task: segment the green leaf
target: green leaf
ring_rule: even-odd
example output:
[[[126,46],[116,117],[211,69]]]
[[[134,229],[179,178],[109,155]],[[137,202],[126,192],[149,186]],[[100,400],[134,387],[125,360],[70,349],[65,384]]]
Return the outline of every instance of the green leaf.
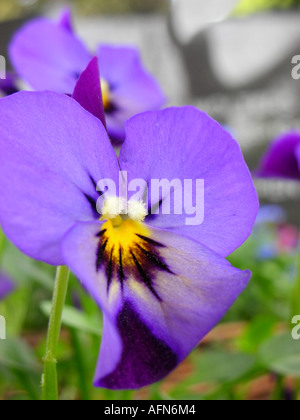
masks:
[[[259,351],[259,358],[262,364],[267,368],[275,373],[286,375],[292,375],[300,378],[300,340],[294,340],[290,333],[286,333],[279,336],[273,338],[264,343],[261,347]]]
[[[264,342],[271,337],[276,321],[274,317],[262,316],[258,316],[251,321],[242,336],[238,338],[237,343],[238,347],[244,352],[247,353],[255,354],[259,346]]]
[[[63,325],[76,329],[80,331],[99,336],[101,337],[102,333],[102,323],[100,319],[98,320],[89,316],[75,308],[67,305],[65,305],[62,317],[62,321]],[[51,310],[51,302],[47,301],[41,303],[41,308],[42,312],[48,317],[49,317]]]
[[[2,268],[16,280],[20,279],[21,284],[24,285],[24,281],[31,281],[33,280],[52,293],[54,285],[54,278],[53,267],[50,267],[45,264],[35,261],[23,254],[11,244],[9,244],[6,250],[2,263]],[[16,261],[18,262],[16,265]]]
[[[37,372],[40,373],[41,368],[32,350],[23,340],[14,338],[15,339],[10,338],[10,339],[0,341],[0,366],[19,371]]]
[[[3,375],[9,374],[11,378],[5,384],[9,389],[12,384],[11,374],[13,376],[19,385],[15,384],[14,386],[16,390],[20,388],[22,390],[20,395],[24,399],[39,400],[40,394],[40,387],[41,367],[32,349],[23,340],[15,338],[9,338],[0,342],[0,370]],[[23,392],[26,391],[26,396]]]
[[[255,366],[255,359],[251,356],[244,354],[223,351],[221,350],[213,350],[204,352],[195,360],[196,366],[196,373],[195,377],[198,383],[202,382],[232,382],[242,377],[250,371]]]

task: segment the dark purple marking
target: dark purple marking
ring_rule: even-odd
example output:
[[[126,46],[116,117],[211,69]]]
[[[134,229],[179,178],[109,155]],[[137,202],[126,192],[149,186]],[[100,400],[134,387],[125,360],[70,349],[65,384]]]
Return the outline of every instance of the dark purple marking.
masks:
[[[97,385],[113,389],[137,389],[148,384],[156,382],[162,379],[178,365],[178,359],[176,355],[164,342],[153,335],[148,327],[142,321],[129,302],[125,302],[123,309],[119,314],[117,320],[117,327],[120,334],[123,345],[123,349],[120,361],[116,367],[115,371],[103,378]]]
[[[99,271],[103,263],[105,250],[108,242],[108,239],[106,239],[104,243],[100,243],[97,250],[96,261],[96,268],[97,272]]]
[[[162,300],[155,290],[152,284],[152,280],[151,275],[149,275],[147,271],[138,261],[134,253],[131,250],[131,255],[133,259],[137,269],[139,276],[142,281],[148,288],[155,297],[160,301]]]

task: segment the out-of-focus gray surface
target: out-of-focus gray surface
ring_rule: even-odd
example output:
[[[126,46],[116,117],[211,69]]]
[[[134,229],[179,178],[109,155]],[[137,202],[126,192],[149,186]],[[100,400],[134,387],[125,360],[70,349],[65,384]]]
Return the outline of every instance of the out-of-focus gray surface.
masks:
[[[179,53],[169,35],[166,19],[164,15],[152,15],[146,16],[141,15],[137,16],[101,17],[83,19],[78,19],[76,22],[78,31],[81,37],[86,40],[91,50],[95,50],[98,44],[104,42],[122,44],[132,44],[139,47],[145,64],[149,71],[155,75],[161,84],[169,99],[170,103],[177,103],[183,98],[187,96],[188,89],[186,73]]]
[[[178,39],[183,43],[187,43],[201,30],[205,29],[210,25],[222,21],[229,16],[230,16],[233,10],[239,1],[240,0],[170,0],[170,2],[172,13],[172,23]]]
[[[297,49],[298,39],[300,48],[300,26],[294,16],[283,15],[281,22],[279,14],[267,15],[239,22],[237,27],[235,20],[218,24],[201,33],[188,45],[176,44],[171,38],[165,16],[142,16],[84,19],[77,20],[76,24],[79,34],[88,44],[91,50],[96,50],[96,46],[102,42],[134,44],[140,48],[146,66],[159,80],[169,99],[170,104],[180,105],[184,103],[191,103],[206,110],[221,122],[229,126],[238,138],[244,150],[250,152],[257,147],[264,147],[267,142],[279,133],[291,128],[300,128],[300,83],[292,79],[291,74],[292,67],[291,60]],[[226,75],[221,79],[222,68],[225,72],[235,74],[244,73],[237,86],[232,87],[232,82],[225,84]],[[206,88],[208,77],[214,77],[216,82],[209,92]],[[190,68],[199,66],[199,78],[194,74],[191,81]],[[203,55],[201,39],[205,39],[208,56]],[[243,47],[237,48],[240,28]],[[185,55],[190,49],[195,50],[194,56]],[[200,77],[204,67],[210,74]],[[221,42],[221,31],[228,37]],[[282,28],[286,34],[282,42]],[[265,20],[265,30],[261,24]],[[227,65],[232,61],[232,69]],[[239,86],[244,79],[243,88]]]

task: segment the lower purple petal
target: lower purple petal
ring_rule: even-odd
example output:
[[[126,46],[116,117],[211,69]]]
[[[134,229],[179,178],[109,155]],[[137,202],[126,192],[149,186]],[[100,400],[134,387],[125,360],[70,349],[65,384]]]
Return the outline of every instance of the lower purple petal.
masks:
[[[149,228],[149,238],[138,236],[132,245],[131,260],[111,266],[108,260],[106,265],[97,265],[97,256],[101,247],[99,240],[103,231],[101,223],[86,223],[77,225],[66,235],[62,247],[63,254],[67,263],[98,303],[103,310],[105,322],[98,366],[95,379],[95,385],[115,389],[136,389],[153,383],[163,378],[177,366],[193,349],[206,334],[217,324],[247,285],[250,274],[234,268],[223,258],[199,243],[164,230]],[[138,254],[138,259],[133,256]]]
[[[122,310],[117,317],[117,329],[119,333],[122,344],[122,353],[120,359],[112,372],[103,376],[102,364],[107,362],[111,357],[111,352],[105,356],[101,353],[97,374],[102,378],[94,383],[97,386],[118,390],[116,389],[130,388],[137,389],[142,387],[146,384],[157,382],[175,368],[178,363],[177,355],[161,340],[154,336],[149,328],[148,328],[130,303],[126,302]],[[103,346],[109,340],[106,332],[103,338]],[[112,325],[110,328],[115,329]]]

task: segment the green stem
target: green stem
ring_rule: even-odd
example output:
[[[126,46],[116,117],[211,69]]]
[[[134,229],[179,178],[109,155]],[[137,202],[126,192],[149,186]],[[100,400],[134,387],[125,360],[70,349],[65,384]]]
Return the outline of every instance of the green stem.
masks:
[[[51,312],[49,322],[46,352],[44,359],[44,372],[42,380],[42,400],[58,400],[58,394],[57,373],[56,368],[57,362],[56,358],[61,328],[63,310],[65,303],[70,273],[68,268],[64,266],[57,268]]]

